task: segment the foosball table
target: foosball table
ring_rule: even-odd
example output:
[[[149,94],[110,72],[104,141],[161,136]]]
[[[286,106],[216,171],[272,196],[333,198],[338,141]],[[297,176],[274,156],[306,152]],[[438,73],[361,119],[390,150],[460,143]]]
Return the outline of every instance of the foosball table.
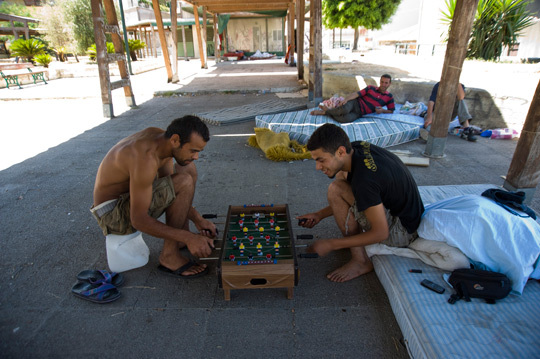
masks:
[[[288,205],[261,205],[259,206],[229,206],[226,219],[222,245],[217,267],[219,285],[224,291],[225,300],[230,300],[230,290],[235,289],[278,288],[287,288],[287,297],[292,300],[294,287],[298,282],[298,267]]]

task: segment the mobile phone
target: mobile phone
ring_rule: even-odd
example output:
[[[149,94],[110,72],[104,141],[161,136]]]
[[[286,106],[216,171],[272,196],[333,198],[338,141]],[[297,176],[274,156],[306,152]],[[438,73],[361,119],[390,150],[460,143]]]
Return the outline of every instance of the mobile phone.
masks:
[[[423,280],[422,280],[420,284],[425,287],[435,292],[440,294],[444,293],[445,289],[445,288],[429,280],[425,279]]]

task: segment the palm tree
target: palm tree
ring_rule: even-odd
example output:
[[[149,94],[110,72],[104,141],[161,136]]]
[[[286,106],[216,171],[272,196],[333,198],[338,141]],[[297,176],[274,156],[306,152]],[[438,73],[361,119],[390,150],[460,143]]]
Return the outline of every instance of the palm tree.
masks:
[[[21,57],[26,58],[28,62],[33,62],[34,56],[39,55],[45,53],[45,45],[40,41],[36,39],[30,38],[32,39],[19,39],[13,42],[10,49],[13,56],[17,56]]]

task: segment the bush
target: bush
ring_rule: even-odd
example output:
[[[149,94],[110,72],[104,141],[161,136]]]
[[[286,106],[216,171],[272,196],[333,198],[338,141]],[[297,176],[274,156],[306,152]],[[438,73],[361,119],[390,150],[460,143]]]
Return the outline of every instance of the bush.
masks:
[[[128,43],[130,54],[132,61],[137,61],[136,51],[146,48],[146,44],[142,41],[140,40],[136,40],[130,39],[129,38]]]
[[[52,58],[50,55],[46,54],[39,54],[41,55],[36,55],[34,58],[36,62],[42,65],[46,68],[48,68],[48,65],[52,62]]]
[[[96,55],[97,51],[96,48],[96,44],[93,44],[87,49],[86,53],[90,56],[90,60],[95,61],[96,59]],[[107,42],[106,45],[107,49],[107,53],[114,53],[115,51],[114,44],[110,42]]]
[[[27,40],[25,39],[19,39],[15,41],[11,44],[11,56],[17,56],[25,58],[29,62],[33,62],[33,58],[37,55],[45,53],[45,45],[40,41],[36,39],[32,38]]]

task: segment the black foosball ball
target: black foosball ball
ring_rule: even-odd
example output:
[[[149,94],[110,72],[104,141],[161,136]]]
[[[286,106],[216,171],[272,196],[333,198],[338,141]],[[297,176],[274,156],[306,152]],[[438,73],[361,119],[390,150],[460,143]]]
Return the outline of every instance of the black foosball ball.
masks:
[[[238,289],[287,288],[287,298],[292,299],[295,286],[298,282],[298,267],[288,205],[261,205],[259,206],[229,206],[223,237],[223,241],[217,267],[219,285],[224,291],[225,300],[230,300],[230,290]]]

